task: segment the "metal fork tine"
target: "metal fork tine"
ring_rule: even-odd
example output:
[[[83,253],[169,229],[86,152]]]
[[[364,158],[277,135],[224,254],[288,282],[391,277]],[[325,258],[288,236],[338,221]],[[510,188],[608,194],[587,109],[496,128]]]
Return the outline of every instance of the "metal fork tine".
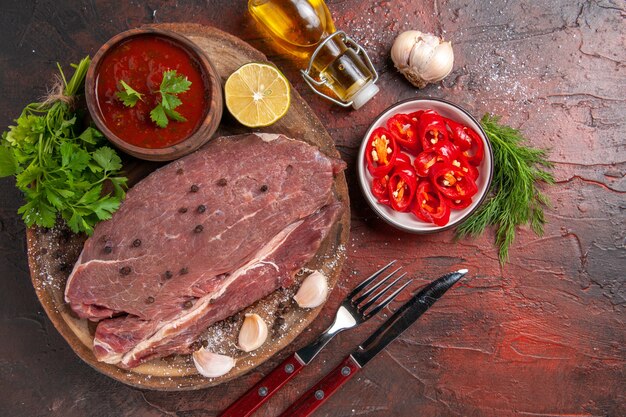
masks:
[[[389,284],[370,299],[360,310],[364,312],[370,307],[386,292],[391,288],[399,281],[408,274],[404,273],[399,276],[399,277]]]
[[[403,268],[401,267],[392,272],[379,282],[374,285],[361,295],[360,297],[353,301],[353,305],[357,306],[362,302],[377,289],[383,285],[398,272],[398,271]]]
[[[396,262],[396,260],[394,260],[390,262],[390,263],[383,267],[368,278],[362,282],[350,292],[346,298],[351,299],[358,293],[366,286],[375,279],[379,276]]]
[[[366,320],[375,315],[384,308],[390,303],[414,280],[412,279],[408,281],[398,289],[389,296],[377,306],[368,313],[366,317]]]

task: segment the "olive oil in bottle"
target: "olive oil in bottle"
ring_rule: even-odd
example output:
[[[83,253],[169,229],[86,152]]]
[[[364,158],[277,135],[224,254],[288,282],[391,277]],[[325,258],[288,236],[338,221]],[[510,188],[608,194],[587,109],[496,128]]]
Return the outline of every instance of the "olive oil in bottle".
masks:
[[[308,61],[308,68],[302,71],[304,79],[316,93],[344,107],[351,106],[358,109],[373,97],[378,91],[376,84],[377,74],[364,50],[344,33],[336,30],[330,13],[323,0],[249,0],[248,6],[252,16],[267,29],[273,40],[284,49],[301,60]],[[334,97],[330,96],[324,92],[323,87],[330,88]]]

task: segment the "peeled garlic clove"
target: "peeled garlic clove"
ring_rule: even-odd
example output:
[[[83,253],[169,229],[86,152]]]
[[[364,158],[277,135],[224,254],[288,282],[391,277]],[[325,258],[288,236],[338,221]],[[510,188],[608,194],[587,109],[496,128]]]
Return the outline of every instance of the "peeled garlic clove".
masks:
[[[239,348],[247,353],[260,347],[265,341],[267,339],[268,331],[267,325],[263,319],[257,314],[246,314],[245,317],[244,322],[240,330],[238,340]]]
[[[226,374],[234,367],[236,362],[234,358],[224,355],[217,354],[209,351],[204,348],[201,348],[193,353],[192,357],[196,368],[201,375],[210,378],[218,377]]]
[[[294,298],[298,305],[303,308],[314,308],[319,306],[326,300],[328,293],[328,283],[326,277],[317,270],[305,278]]]

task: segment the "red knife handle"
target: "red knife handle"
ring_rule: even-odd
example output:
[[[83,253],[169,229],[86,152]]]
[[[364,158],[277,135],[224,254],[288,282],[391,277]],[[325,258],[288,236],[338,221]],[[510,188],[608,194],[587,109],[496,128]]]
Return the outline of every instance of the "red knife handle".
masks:
[[[289,407],[280,417],[302,417],[309,416],[345,383],[353,377],[360,368],[360,367],[352,357],[348,356],[347,358]]]
[[[253,387],[241,397],[227,408],[219,417],[246,417],[250,415],[262,405],[286,383],[294,377],[304,366],[302,362],[293,354],[284,361],[261,380]]]

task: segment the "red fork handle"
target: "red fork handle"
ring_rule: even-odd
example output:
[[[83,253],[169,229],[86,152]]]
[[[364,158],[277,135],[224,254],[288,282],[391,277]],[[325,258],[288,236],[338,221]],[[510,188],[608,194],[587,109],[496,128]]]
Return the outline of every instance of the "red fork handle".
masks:
[[[245,417],[249,416],[263,404],[302,369],[304,365],[294,353],[284,361],[261,380],[241,397],[227,408],[219,417]]]
[[[279,417],[305,417],[310,415],[344,384],[352,378],[361,368],[352,357],[348,356],[347,358],[303,395],[284,412]]]

